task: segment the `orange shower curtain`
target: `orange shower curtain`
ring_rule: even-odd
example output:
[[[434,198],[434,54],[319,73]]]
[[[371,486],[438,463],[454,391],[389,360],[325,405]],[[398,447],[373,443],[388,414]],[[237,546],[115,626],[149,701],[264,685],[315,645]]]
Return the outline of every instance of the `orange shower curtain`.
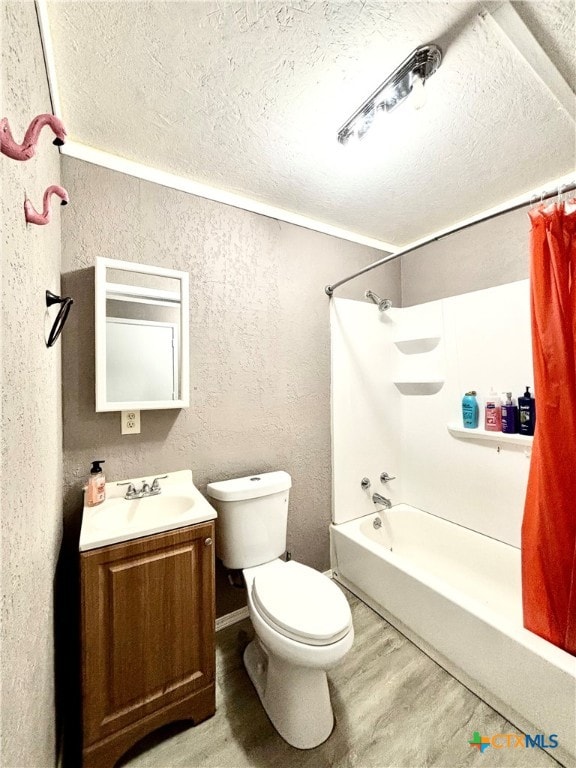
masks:
[[[570,204],[542,205],[531,211],[531,293],[532,339],[536,401],[536,425],[522,529],[522,584],[525,627],[576,656],[576,206],[572,200]]]

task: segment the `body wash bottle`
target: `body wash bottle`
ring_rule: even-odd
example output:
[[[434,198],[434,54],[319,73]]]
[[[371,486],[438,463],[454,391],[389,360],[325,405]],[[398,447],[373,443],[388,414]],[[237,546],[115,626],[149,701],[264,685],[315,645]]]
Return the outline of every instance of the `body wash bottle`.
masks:
[[[485,410],[485,429],[488,431],[501,431],[501,401],[497,393],[492,389],[486,401]]]
[[[519,416],[519,430],[520,434],[532,436],[534,434],[536,419],[535,401],[530,392],[527,385],[524,395],[518,398]]]
[[[462,410],[463,426],[466,428],[474,429],[478,427],[479,415],[479,409],[476,397],[476,391],[470,391],[464,394],[462,402]]]
[[[102,460],[94,460],[92,464],[86,490],[86,499],[85,503],[87,507],[92,507],[104,502],[106,496],[105,481],[105,475],[100,465],[105,462]]]
[[[516,405],[514,405],[511,392],[506,392],[506,400],[501,409],[501,416],[502,432],[510,434],[518,432],[518,415],[517,417],[518,410]]]

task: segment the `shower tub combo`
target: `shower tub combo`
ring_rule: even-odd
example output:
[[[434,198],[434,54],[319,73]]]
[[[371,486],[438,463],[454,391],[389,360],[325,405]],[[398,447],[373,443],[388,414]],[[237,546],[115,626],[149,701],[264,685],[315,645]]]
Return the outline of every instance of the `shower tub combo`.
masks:
[[[331,527],[332,565],[335,578],[398,629],[436,661],[518,727],[530,734],[558,735],[558,748],[546,751],[560,761],[573,766],[576,754],[576,658],[523,628],[520,574],[520,550],[407,505],[399,504],[390,509]]]

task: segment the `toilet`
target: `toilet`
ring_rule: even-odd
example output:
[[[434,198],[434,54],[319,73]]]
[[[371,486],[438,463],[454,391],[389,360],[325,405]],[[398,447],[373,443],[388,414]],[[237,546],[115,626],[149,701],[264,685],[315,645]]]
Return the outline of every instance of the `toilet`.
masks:
[[[208,484],[207,492],[218,512],[216,552],[226,568],[242,570],[247,588],[249,614],[257,636],[244,651],[244,664],[265,710],[278,733],[292,746],[302,749],[315,748],[330,736],[334,723],[326,672],[340,661],[352,646],[354,633],[349,605],[341,590],[323,574],[294,560],[284,561],[279,558],[286,552],[287,515],[291,476],[283,470]]]

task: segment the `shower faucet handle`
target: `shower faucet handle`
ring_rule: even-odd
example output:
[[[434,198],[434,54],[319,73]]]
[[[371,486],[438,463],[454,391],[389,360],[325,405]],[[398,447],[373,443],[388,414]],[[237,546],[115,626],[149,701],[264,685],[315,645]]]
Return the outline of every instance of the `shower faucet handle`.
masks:
[[[392,480],[396,479],[396,477],[395,476],[391,476],[386,472],[382,472],[380,476],[380,479],[382,483],[387,483]]]
[[[361,480],[361,488],[364,490],[368,490],[371,486],[371,482],[369,478],[365,477]]]

